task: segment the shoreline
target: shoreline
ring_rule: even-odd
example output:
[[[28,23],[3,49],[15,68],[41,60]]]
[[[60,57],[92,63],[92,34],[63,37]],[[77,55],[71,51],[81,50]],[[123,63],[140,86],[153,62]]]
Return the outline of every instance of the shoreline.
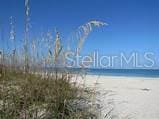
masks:
[[[130,79],[137,80],[135,79],[140,80],[138,79],[145,80],[159,80],[159,77],[150,77],[144,76],[146,77],[142,76],[131,76],[117,75],[112,76],[114,75],[104,75],[90,74],[85,75],[88,76],[93,77],[97,77],[110,78],[120,78],[124,79],[122,78],[126,79]]]

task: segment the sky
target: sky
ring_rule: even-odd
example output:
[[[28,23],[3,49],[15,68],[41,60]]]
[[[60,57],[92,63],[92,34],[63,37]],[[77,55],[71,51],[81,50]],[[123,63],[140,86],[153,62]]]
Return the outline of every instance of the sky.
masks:
[[[158,53],[159,49],[159,1],[157,0],[30,0],[30,4],[31,16],[30,14],[32,28],[31,29],[32,33],[32,37],[36,37],[36,35],[42,31],[46,31],[49,29],[53,29],[57,28],[60,33],[63,40],[68,38],[70,33],[74,31],[79,26],[86,23],[91,20],[97,20],[105,22],[109,24],[108,26],[102,28],[98,28],[93,31],[88,37],[82,49],[82,53],[85,54],[92,52],[96,50],[102,54],[109,54],[113,55],[122,52],[129,54],[134,51],[139,53],[150,52],[155,52],[155,57],[159,57]],[[7,38],[7,35],[9,27],[9,17],[12,16],[15,18],[16,24],[17,39],[20,40],[23,35],[24,31],[24,0],[1,0],[0,7],[0,27],[3,31],[5,35],[4,37]],[[1,41],[1,46],[3,42]],[[159,63],[156,64],[159,65]]]

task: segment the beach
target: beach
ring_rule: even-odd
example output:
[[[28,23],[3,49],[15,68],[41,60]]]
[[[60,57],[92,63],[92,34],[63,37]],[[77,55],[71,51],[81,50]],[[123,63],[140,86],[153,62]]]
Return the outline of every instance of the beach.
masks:
[[[109,115],[105,115],[108,113],[116,118],[123,119],[159,119],[159,78],[154,78],[134,77],[114,76],[103,76],[91,75],[87,75],[84,81],[83,82],[79,80],[79,84],[84,82],[87,87],[96,89],[97,93],[96,99],[100,102],[101,106],[101,118],[108,117],[109,119]]]

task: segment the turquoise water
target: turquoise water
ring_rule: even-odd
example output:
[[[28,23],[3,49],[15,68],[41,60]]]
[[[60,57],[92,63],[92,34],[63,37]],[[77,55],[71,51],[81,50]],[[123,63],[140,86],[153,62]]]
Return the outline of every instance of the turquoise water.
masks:
[[[124,76],[139,77],[151,77],[158,78],[159,76],[159,70],[143,69],[86,69],[87,74],[96,75],[111,76]]]
[[[82,71],[82,72],[87,74],[90,75],[94,75],[109,76],[122,76],[137,77],[148,77],[159,78],[159,70],[147,69],[85,69],[73,68],[69,68],[68,67],[67,72],[68,70],[73,73],[78,73]],[[58,72],[62,71],[62,72],[66,69],[64,68],[60,68],[56,70],[60,71]],[[51,70],[49,67],[48,71],[52,71],[51,72],[55,70],[51,68]]]

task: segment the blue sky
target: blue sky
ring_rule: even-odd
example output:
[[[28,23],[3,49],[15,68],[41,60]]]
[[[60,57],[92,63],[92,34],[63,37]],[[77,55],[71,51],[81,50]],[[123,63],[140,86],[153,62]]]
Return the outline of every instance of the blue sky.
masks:
[[[102,53],[111,54],[116,54],[122,51],[128,53],[134,51],[143,53],[149,51],[154,52],[158,55],[159,48],[158,44],[159,44],[159,0],[31,0],[30,4],[31,12],[31,20],[33,37],[42,31],[47,31],[47,29],[53,29],[57,27],[61,34],[63,40],[67,38],[69,34],[79,26],[85,23],[90,20],[94,20],[94,19],[103,21],[108,23],[109,26],[99,29],[93,31],[88,38],[84,44],[82,52],[85,53],[94,52],[92,51],[97,50]],[[18,38],[19,39],[22,37],[24,25],[24,0],[1,0],[0,9],[0,27],[1,25],[6,35],[8,31],[9,17],[12,16],[16,19],[16,26]]]

